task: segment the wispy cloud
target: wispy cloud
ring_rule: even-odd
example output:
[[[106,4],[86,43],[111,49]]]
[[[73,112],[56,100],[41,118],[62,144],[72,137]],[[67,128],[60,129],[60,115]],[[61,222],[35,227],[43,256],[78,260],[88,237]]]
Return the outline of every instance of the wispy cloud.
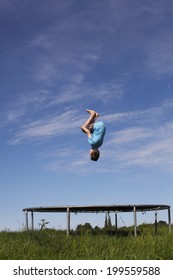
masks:
[[[147,119],[143,120],[140,124],[140,126],[134,127],[133,126],[125,128],[109,134],[106,139],[104,145],[101,150],[102,150],[101,157],[102,155],[104,163],[101,160],[101,165],[98,165],[95,170],[96,173],[103,172],[108,173],[115,169],[115,172],[124,171],[128,170],[130,166],[130,168],[138,168],[142,167],[149,168],[158,168],[162,171],[172,172],[173,154],[172,140],[173,138],[173,122],[162,122],[153,127],[150,126],[146,127]],[[83,161],[79,160],[78,165],[78,172],[80,169],[81,172],[86,174],[87,172],[92,173],[92,167],[88,166],[86,159]],[[161,119],[165,112],[164,109],[167,111],[167,107],[164,103],[164,106],[158,108],[158,112],[162,111]],[[71,170],[75,171],[75,163],[73,159],[73,165],[71,165]],[[157,120],[158,114],[152,114],[152,121],[154,116]],[[148,113],[146,118],[150,119],[150,115]],[[104,166],[104,171],[103,171],[102,166]],[[136,115],[136,116],[138,120],[138,115]]]
[[[110,123],[117,122],[131,122],[137,124],[144,124],[149,123],[151,124],[154,120],[155,124],[156,122],[160,122],[161,118],[161,116],[165,116],[171,113],[172,115],[173,104],[173,100],[171,99],[164,101],[161,105],[144,109],[142,110],[130,111],[126,112],[114,113],[107,114],[103,116],[103,120]]]
[[[36,91],[31,91],[19,94],[16,94],[16,98],[14,102],[12,103],[8,102],[8,104],[6,104],[6,111],[0,112],[3,113],[3,126],[4,126],[17,122],[21,123],[25,122],[25,120],[29,118],[29,119],[37,113],[42,111],[48,103],[51,98],[51,94],[49,91],[45,90],[40,90]]]
[[[133,72],[132,66],[136,67],[143,66],[143,76],[146,70],[155,75],[166,74],[172,75],[173,64],[172,55],[173,45],[172,34],[170,30],[156,32],[152,35],[158,23],[161,24],[169,8],[166,4],[159,0],[159,5],[147,0],[142,5],[134,1],[132,9],[128,1],[111,1],[91,1],[86,4],[86,9],[80,8],[76,10],[76,1],[73,2],[74,6],[68,1],[61,3],[54,1],[52,5],[31,5],[29,1],[25,1],[35,21],[37,20],[37,12],[41,13],[38,19],[42,20],[44,15],[48,15],[46,25],[38,26],[36,30],[30,30],[29,34],[23,41],[23,36],[20,37],[20,52],[17,44],[11,54],[16,63],[21,63],[24,75],[27,79],[27,85],[21,94],[16,99],[15,104],[9,106],[3,116],[7,116],[5,124],[10,124],[16,122],[16,126],[10,130],[11,136],[10,144],[18,144],[22,142],[55,137],[72,133],[76,133],[85,117],[79,118],[79,112],[78,103],[87,104],[91,101],[102,106],[110,104],[111,109],[102,116],[103,121],[115,131],[109,135],[105,144],[105,158],[109,159],[108,155],[110,154],[108,147],[110,144],[115,152],[115,160],[111,159],[113,169],[121,163],[135,163],[134,154],[142,162],[149,157],[151,163],[154,158],[158,161],[162,146],[171,152],[170,141],[172,134],[171,126],[173,101],[169,100],[158,106],[148,107],[137,110],[124,111],[121,106],[119,112],[114,112],[113,102],[127,97],[125,86],[126,82],[125,73]],[[3,9],[13,9],[12,1],[7,0],[0,4]],[[83,167],[86,163],[84,158],[72,161],[74,166]],[[13,12],[13,17],[17,18],[15,30],[18,30],[18,26],[22,22],[20,17]],[[27,10],[23,4],[20,11],[24,17]],[[163,128],[168,139],[160,136]],[[27,90],[28,84],[33,86],[31,91]],[[169,114],[169,123],[165,122]],[[133,77],[129,83],[134,82]],[[26,24],[27,29],[31,27]],[[22,65],[23,58],[26,59]],[[18,76],[21,77],[21,70]],[[15,3],[20,3],[16,0]]]
[[[111,133],[111,138],[106,144],[107,146],[112,145],[124,145],[124,146],[131,143],[136,143],[142,140],[149,138],[153,136],[153,130],[149,128],[135,127],[131,127],[123,130],[120,130],[116,132]]]
[[[91,69],[93,65],[100,57],[100,48],[91,42],[87,44],[82,40],[80,40],[80,35],[84,26],[80,26],[80,27],[76,25],[77,21],[74,16],[64,23],[64,21],[60,21],[55,25],[53,27],[49,27],[43,34],[39,34],[32,39],[28,44],[28,50],[32,52],[33,51],[40,52],[36,59],[34,63],[35,67],[33,78],[39,81],[40,80],[47,82],[51,82],[59,80],[69,81],[78,81]]]
[[[129,142],[126,145],[118,143],[114,143],[113,147],[115,148],[116,152],[115,151],[116,159],[116,164],[123,168],[130,168],[128,167],[137,168],[143,167],[150,168],[158,168],[162,171],[171,171],[173,170],[172,166],[173,160],[172,161],[173,155],[172,139],[173,135],[173,127],[171,123],[170,125],[165,128],[159,127],[161,128],[156,129],[146,137],[147,131],[143,138],[138,139],[138,137],[134,137],[133,143],[132,139],[128,139]],[[124,131],[122,133],[124,136]]]
[[[109,124],[117,126],[123,123],[126,130],[112,133],[111,140],[113,144],[114,140],[117,143],[124,142],[128,142],[127,139],[130,139],[130,136],[133,137],[130,141],[135,140],[133,139],[139,140],[145,137],[149,137],[152,133],[152,129],[166,123],[161,119],[165,120],[164,117],[172,112],[173,106],[173,101],[170,100],[157,107],[148,108],[144,110],[133,111],[108,114],[101,116],[102,120]],[[11,143],[18,143],[26,139],[30,139],[40,137],[52,137],[56,135],[64,135],[70,133],[75,133],[75,128],[78,133],[78,129],[87,117],[83,113],[82,118],[78,109],[71,110],[67,110],[58,114],[54,115],[51,114],[34,121],[23,123],[19,126],[14,136],[15,141],[11,141]],[[66,100],[57,99],[57,101],[55,100],[50,102],[51,105],[55,104],[56,102],[62,102]],[[26,103],[28,105],[26,99],[24,99],[22,104]],[[130,129],[125,127],[130,125]],[[114,139],[114,135],[116,135],[116,139]],[[10,116],[13,118],[13,115]]]
[[[75,129],[79,128],[81,124],[81,120],[76,113],[76,109],[75,111],[71,110],[73,111],[68,111],[53,117],[50,117],[31,122],[28,124],[22,125],[14,135],[14,138],[8,143],[13,144],[18,144],[23,141],[29,140],[42,137],[52,137],[56,135],[62,135],[72,133],[74,133]]]
[[[57,151],[57,156],[56,160],[55,157],[50,158],[49,161],[45,167],[45,169],[46,169],[54,173],[67,173],[65,172],[72,173],[76,173],[80,176],[86,174],[92,170],[92,166],[87,163],[89,163],[88,158],[89,160],[89,153],[85,153],[87,152],[81,150],[81,149],[76,150],[68,149],[64,149],[66,150],[61,150]],[[60,156],[59,154],[60,151]]]
[[[31,126],[42,125],[42,119],[45,118],[40,116],[41,120],[38,119],[38,113],[41,116],[46,114],[49,121],[56,122],[54,115],[56,110],[62,111],[69,107],[76,109],[78,101],[86,102],[89,98],[94,102],[99,102],[100,104],[104,104],[115,100],[123,98],[124,91],[123,84],[109,83],[110,84],[105,83],[92,87],[89,85],[78,85],[75,83],[70,83],[58,87],[57,89],[49,90],[43,89],[30,91],[21,93],[16,96],[16,100],[12,103],[9,103],[6,110],[3,114],[3,126],[9,125],[13,123],[18,122],[22,129],[26,127],[26,123],[28,123],[27,127],[30,127],[29,122]],[[102,118],[109,119],[110,122],[111,116],[107,116]],[[60,108],[58,107],[64,105]],[[111,117],[114,118],[114,115]]]
[[[141,168],[141,167],[145,169],[156,168],[165,172],[172,172],[173,156],[173,148],[172,144],[173,134],[173,121],[158,121],[158,111],[160,115],[160,120],[163,119],[164,114],[168,112],[168,107],[172,108],[171,102],[154,108],[147,110],[147,114],[143,112],[140,113],[146,117],[139,121],[139,112],[133,112],[133,121],[129,124],[129,116],[125,114],[126,120],[124,118],[125,125],[117,130],[113,126],[111,131],[107,130],[105,141],[101,149],[101,157],[98,163],[95,164],[93,170],[93,162],[90,162],[88,150],[83,150],[79,146],[75,147],[75,143],[72,144],[72,147],[58,149],[41,155],[40,160],[45,157],[49,160],[45,167],[53,172],[67,172],[81,174],[97,173],[124,172],[129,171],[131,168],[137,170]],[[81,122],[77,117],[77,112],[71,111],[55,117],[46,122],[37,122],[32,124],[16,135],[16,141],[20,141],[29,138],[33,138],[41,136],[45,137],[66,134],[78,133]],[[107,126],[111,125],[112,120],[109,115],[105,116]],[[152,121],[157,120],[154,126],[148,121],[151,117],[150,116],[153,109],[155,113],[152,114]],[[73,124],[70,128],[68,123],[69,117],[72,121]],[[133,125],[135,116],[137,118],[136,122],[136,126]],[[120,122],[123,120],[116,117],[116,121]]]
[[[93,162],[90,161],[88,152],[80,149],[76,152],[70,150],[65,152],[64,156],[59,157],[57,151],[57,160],[54,156],[49,158],[50,161],[46,168],[56,173],[61,172],[67,172],[81,175],[102,173],[109,173],[114,172],[114,174],[121,172],[129,172],[129,170],[134,170],[137,172],[143,167],[143,171],[156,169],[162,172],[173,172],[173,149],[172,145],[173,131],[173,124],[171,123],[165,127],[159,127],[153,130],[134,128],[121,130],[111,136],[109,141],[105,142],[101,150],[101,157],[97,163],[94,163],[94,169],[93,166]],[[140,133],[137,135],[133,133]]]

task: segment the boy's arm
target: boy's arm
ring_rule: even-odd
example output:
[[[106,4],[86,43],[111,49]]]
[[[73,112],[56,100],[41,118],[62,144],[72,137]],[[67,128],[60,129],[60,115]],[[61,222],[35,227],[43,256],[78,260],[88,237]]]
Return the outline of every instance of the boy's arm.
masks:
[[[90,129],[88,129],[84,126],[81,127],[83,131],[87,134],[88,138],[92,137],[91,136],[91,132],[88,130]]]

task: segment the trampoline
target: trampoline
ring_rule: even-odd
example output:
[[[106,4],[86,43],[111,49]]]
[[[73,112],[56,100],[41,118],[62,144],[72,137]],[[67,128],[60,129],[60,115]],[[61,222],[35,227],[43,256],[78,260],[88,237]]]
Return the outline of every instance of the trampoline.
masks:
[[[42,212],[57,213],[66,213],[66,217],[67,233],[68,235],[70,232],[70,214],[73,213],[115,213],[115,226],[117,230],[117,217],[118,213],[127,212],[132,212],[134,217],[134,234],[136,237],[137,233],[137,212],[140,212],[155,211],[155,224],[157,224],[157,211],[164,210],[168,211],[168,224],[169,232],[171,232],[171,214],[170,207],[169,205],[147,204],[138,205],[134,204],[135,205],[98,205],[76,206],[56,206],[36,207],[24,208],[23,210],[25,213],[26,226],[26,230],[30,229],[29,228],[29,223],[28,214],[30,211],[31,215],[31,229],[34,230],[34,213],[39,212],[44,213]]]

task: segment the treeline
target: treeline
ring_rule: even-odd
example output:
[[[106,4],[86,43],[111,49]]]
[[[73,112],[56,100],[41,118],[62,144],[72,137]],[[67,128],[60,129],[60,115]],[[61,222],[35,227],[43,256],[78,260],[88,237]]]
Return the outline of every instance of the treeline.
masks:
[[[111,219],[109,213],[107,213],[105,217],[105,219],[104,226],[101,228],[97,226],[93,227],[92,227],[90,223],[80,224],[76,227],[76,229],[71,231],[72,234],[82,235],[83,234],[88,234],[95,235],[99,234],[116,235],[125,236],[134,234],[134,226],[130,226],[128,227],[124,226],[120,228],[118,228],[114,225],[112,225]],[[137,226],[137,233],[140,234],[156,233],[156,224],[154,223],[152,224],[142,224]],[[166,229],[168,225],[167,224],[166,222],[161,220],[157,224],[157,229]]]
[[[134,228],[133,226],[127,227],[115,228],[115,226],[109,226],[101,228],[97,227],[99,226],[93,227],[89,224],[91,223],[86,223],[84,224],[79,224],[75,230],[71,230],[71,234],[74,235],[83,235],[87,234],[92,235],[96,235],[100,234],[102,235],[104,234],[109,235],[126,236],[130,235],[134,235]],[[156,234],[155,228],[153,224],[142,224],[137,227],[137,233],[138,235],[142,234],[146,234],[150,233],[152,234]],[[168,231],[167,226],[166,227],[164,222],[164,224],[159,224],[159,225],[157,233],[160,233],[164,230]]]

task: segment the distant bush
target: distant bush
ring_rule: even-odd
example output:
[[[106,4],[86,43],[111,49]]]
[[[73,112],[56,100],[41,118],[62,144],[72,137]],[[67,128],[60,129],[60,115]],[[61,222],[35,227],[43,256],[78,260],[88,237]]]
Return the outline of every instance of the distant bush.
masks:
[[[157,223],[160,225],[167,225],[166,221],[161,220]]]
[[[84,225],[80,224],[78,225],[76,229],[76,233],[81,234],[91,234],[93,231],[93,229],[91,225],[89,224],[91,223],[85,223]]]

